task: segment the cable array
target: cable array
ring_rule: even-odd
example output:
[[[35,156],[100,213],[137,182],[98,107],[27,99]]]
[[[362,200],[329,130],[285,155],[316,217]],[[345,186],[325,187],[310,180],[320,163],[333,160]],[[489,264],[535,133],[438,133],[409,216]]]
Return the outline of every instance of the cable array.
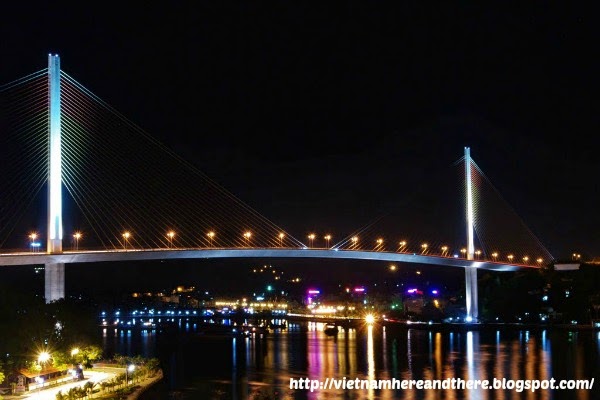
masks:
[[[48,89],[47,70],[43,69],[0,87],[0,164],[2,168],[0,175],[0,241],[0,247],[19,247],[27,241],[28,232],[15,232],[16,228],[23,220],[47,179],[48,172]],[[33,221],[26,221],[29,230],[36,230],[38,225]]]
[[[63,182],[85,218],[72,230],[83,231],[86,247],[96,245],[105,248],[135,247],[139,248],[254,247],[300,247],[302,243],[260,214],[152,137],[66,73],[62,72],[61,78],[63,153]]]

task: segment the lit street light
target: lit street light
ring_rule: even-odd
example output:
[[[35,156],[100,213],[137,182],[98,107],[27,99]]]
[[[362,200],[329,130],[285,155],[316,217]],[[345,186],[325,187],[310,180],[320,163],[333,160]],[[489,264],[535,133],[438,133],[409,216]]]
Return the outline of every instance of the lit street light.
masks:
[[[43,371],[44,365],[50,358],[50,354],[47,352],[43,351],[38,355],[38,359],[37,360],[40,366],[40,369],[39,376],[35,379],[39,386],[38,387],[41,392],[41,386],[43,386],[44,380],[41,376]]]
[[[169,247],[172,248],[173,246],[173,239],[175,235],[175,232],[172,230],[167,233],[167,237],[169,238]]]
[[[313,243],[315,236],[316,235],[312,233],[308,235],[309,243],[310,243],[309,246],[311,248],[313,247]]]
[[[447,256],[448,248],[448,246],[445,246],[445,245],[441,247],[442,253],[441,255],[443,256]]]
[[[403,252],[406,251],[407,242],[404,240],[403,240],[399,242],[399,246],[398,250],[399,252]]]
[[[36,250],[36,242],[35,242],[38,236],[36,232],[33,232],[28,236],[30,240],[30,248],[32,252],[35,252]]]
[[[243,236],[246,240],[246,244],[249,248],[250,244],[250,240],[251,236],[252,235],[250,231],[246,231]]]
[[[426,254],[428,248],[428,244],[426,243],[424,243],[421,245],[422,249],[422,254]]]
[[[123,245],[125,250],[127,249],[128,241],[131,236],[130,232],[126,231],[122,234],[124,240]]]
[[[279,246],[282,247],[283,247],[283,240],[285,236],[285,234],[283,233],[281,233],[278,235],[279,239]]]
[[[378,238],[376,241],[375,251],[379,251],[383,250],[383,240],[382,238]]]
[[[126,369],[126,385],[130,384],[128,379],[129,373],[133,373],[134,369],[135,371],[135,366],[134,364],[130,364]],[[133,374],[132,377],[133,379]],[[132,382],[133,384],[133,381]]]
[[[493,252],[491,255],[493,259],[494,263],[497,260],[498,256],[498,252]]]
[[[75,232],[73,235],[74,240],[75,250],[78,250],[79,248],[79,240],[81,239],[82,235],[80,232]]]
[[[327,234],[327,236],[326,234],[324,238],[326,241],[326,247],[329,248],[329,243],[331,239],[331,235]]]
[[[351,239],[352,245],[351,249],[357,249],[358,238],[357,236],[353,236]]]
[[[213,245],[213,239],[215,235],[215,232],[213,231],[211,231],[207,233],[207,235],[209,239],[209,247],[212,247]]]

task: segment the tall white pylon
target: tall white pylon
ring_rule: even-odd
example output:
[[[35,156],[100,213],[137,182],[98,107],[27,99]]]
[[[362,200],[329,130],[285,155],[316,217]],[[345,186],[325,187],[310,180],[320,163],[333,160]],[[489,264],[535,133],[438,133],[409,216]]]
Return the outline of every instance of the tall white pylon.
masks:
[[[470,147],[465,147],[465,166],[466,202],[467,255],[467,260],[474,260],[475,249],[474,248],[474,220],[473,201],[471,175],[471,168]],[[472,264],[465,267],[466,310],[465,322],[477,322],[478,318],[478,293],[477,268]]]

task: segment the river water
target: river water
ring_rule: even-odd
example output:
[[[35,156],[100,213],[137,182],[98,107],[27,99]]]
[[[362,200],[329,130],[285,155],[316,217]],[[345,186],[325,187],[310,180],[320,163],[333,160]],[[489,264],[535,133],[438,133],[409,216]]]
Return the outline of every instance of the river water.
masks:
[[[530,330],[513,328],[468,330],[463,328],[439,330],[435,327],[414,329],[397,326],[368,325],[342,329],[335,335],[326,335],[323,324],[310,322],[288,323],[287,329],[249,336],[200,335],[194,322],[179,320],[177,329],[166,331],[122,331],[104,330],[102,334],[106,354],[116,353],[160,358],[166,378],[142,396],[143,400],[160,399],[482,399],[579,399],[600,400],[600,382],[595,382],[592,390],[550,390],[522,391],[503,389],[484,390],[444,389],[421,390],[337,389],[317,391],[290,388],[290,378],[308,378],[312,380],[340,379],[344,380],[367,379],[442,380],[447,378],[527,380],[600,379],[600,332],[591,330],[578,331],[537,329]]]

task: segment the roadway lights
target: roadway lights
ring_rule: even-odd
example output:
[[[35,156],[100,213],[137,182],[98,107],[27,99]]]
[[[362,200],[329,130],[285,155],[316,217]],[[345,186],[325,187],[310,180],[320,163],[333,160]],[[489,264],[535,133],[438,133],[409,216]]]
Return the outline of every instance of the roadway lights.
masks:
[[[285,236],[285,234],[283,233],[281,233],[278,235],[279,239],[279,243],[280,247],[283,247],[283,240]]]
[[[541,265],[543,261],[543,259],[541,258],[539,258],[536,260],[539,265]]]
[[[80,232],[75,232],[73,235],[74,240],[75,250],[78,250],[79,248],[79,240],[81,239],[82,235]]]
[[[466,248],[462,248],[460,251],[462,255],[463,258],[467,257],[466,256],[466,252],[467,252]]]
[[[124,245],[124,249],[126,250],[128,245],[128,242],[131,236],[131,233],[129,231],[125,231],[122,235],[122,236],[124,240],[123,245]]]
[[[447,254],[448,250],[448,246],[445,246],[445,245],[441,247],[442,252],[442,256],[448,255]]]
[[[358,238],[357,236],[353,236],[351,239],[352,244],[352,248],[355,249],[357,249]]]
[[[498,252],[493,252],[491,255],[493,259],[493,261],[496,261],[498,257]]]
[[[523,259],[524,263],[527,263],[529,259],[529,257],[528,256],[524,256]]]
[[[316,235],[312,233],[308,235],[308,237],[310,245],[309,247],[313,248],[313,243],[315,236]]]
[[[38,238],[38,234],[35,232],[33,232],[29,234],[28,237],[30,240],[30,250],[33,252],[35,252],[38,246],[37,247],[36,239]]]
[[[175,232],[172,230],[167,233],[167,237],[169,238],[169,246],[170,248],[173,247],[173,239],[175,235]]]
[[[403,240],[399,242],[399,247],[398,251],[405,251],[406,249],[407,242],[404,240]]]
[[[249,248],[250,243],[250,239],[252,235],[253,234],[249,231],[246,231],[243,236],[246,240],[246,244]]]
[[[477,257],[478,259],[481,253],[481,250],[476,250],[475,253]]]
[[[428,244],[427,243],[423,243],[422,245],[421,243],[422,253],[423,254],[425,254],[426,253],[428,248]]]
[[[209,246],[212,247],[213,245],[213,239],[215,235],[215,232],[213,231],[211,231],[207,233],[207,237],[209,238]]]
[[[378,238],[376,241],[376,245],[375,250],[382,250],[383,243],[383,239],[382,238]]]
[[[507,257],[510,263],[511,261],[512,263],[512,261],[514,257],[512,254],[509,254]]]
[[[324,236],[324,238],[326,242],[326,247],[329,248],[329,243],[330,241],[332,236],[329,234],[328,234]]]

